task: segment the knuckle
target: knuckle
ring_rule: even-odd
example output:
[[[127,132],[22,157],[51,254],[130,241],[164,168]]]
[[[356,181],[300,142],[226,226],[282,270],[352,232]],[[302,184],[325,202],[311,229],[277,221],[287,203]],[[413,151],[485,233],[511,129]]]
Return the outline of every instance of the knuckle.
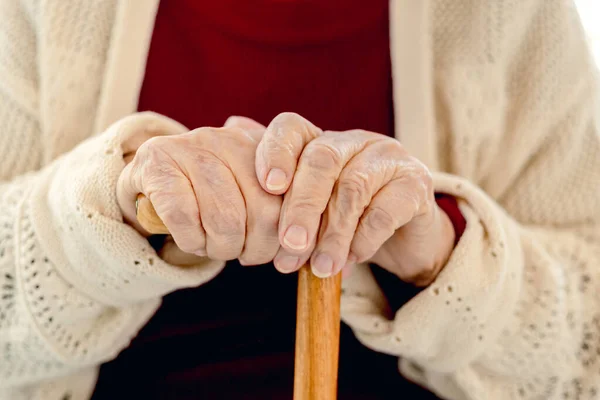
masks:
[[[407,197],[413,198],[415,202],[421,204],[433,200],[434,190],[434,185],[432,173],[423,163],[414,157],[410,156],[404,159],[397,171],[394,180],[403,187],[403,192],[405,192]]]
[[[170,155],[177,141],[177,137],[164,137],[156,137],[150,139],[140,146],[134,159],[132,164],[140,173],[145,186],[147,185],[152,187],[146,189],[159,192],[171,186],[171,179],[177,180],[181,175],[181,170],[179,166]]]
[[[212,188],[225,188],[230,187],[231,183],[228,174],[226,173],[228,170],[224,168],[223,162],[213,154],[208,152],[201,151],[194,154],[194,167],[190,169],[191,173],[197,178]]]
[[[408,152],[401,142],[399,140],[392,138],[386,138],[386,139],[383,143],[393,152],[397,154],[406,155],[408,155]]]
[[[349,244],[351,238],[349,238],[345,235],[338,231],[334,229],[328,229],[322,236],[319,240],[318,247],[321,249],[340,249],[347,248]]]
[[[322,135],[322,130],[303,117],[296,113],[290,112],[284,112],[277,115],[272,121],[268,130],[273,137],[278,138],[288,137],[290,134],[301,137],[316,137]]]
[[[343,155],[334,147],[324,141],[314,140],[306,146],[303,152],[301,161],[309,168],[317,173],[321,173],[333,170],[340,167],[343,161]]]
[[[210,152],[202,150],[196,152],[183,164],[187,175],[192,183],[197,195],[201,195],[204,192],[210,191],[212,193],[226,193],[230,192],[236,188],[235,183],[232,179],[231,171],[226,167],[226,162],[221,160],[218,156]]]
[[[254,127],[258,125],[260,125],[259,124],[252,120],[248,118],[233,115],[233,116],[228,117],[223,126],[226,128],[243,128]]]
[[[301,217],[306,220],[310,218],[315,215],[321,215],[325,210],[328,202],[318,202],[315,198],[314,193],[304,193],[294,197],[294,199],[290,202],[286,208],[286,214],[292,213]]]
[[[419,208],[430,208],[434,203],[434,185],[432,176],[429,170],[425,168],[418,168],[410,177],[411,188],[414,195],[415,201],[419,204]]]
[[[245,218],[242,212],[235,207],[231,207],[224,210],[217,210],[202,215],[203,221],[206,221],[204,225],[208,235],[210,235],[215,241],[232,240],[238,240],[245,235]]]
[[[367,202],[371,197],[371,186],[369,178],[366,174],[357,172],[346,176],[338,182],[337,194],[339,207],[349,211],[363,209]]]
[[[215,260],[228,261],[236,259],[239,255],[242,247],[233,242],[219,242],[214,246],[208,246],[207,251],[208,257]]]
[[[191,217],[187,211],[176,206],[169,206],[163,210],[161,210],[161,214],[165,224],[168,226],[175,228],[186,227],[192,225],[193,221]]]
[[[185,207],[184,203],[189,200],[187,196],[191,193],[189,188],[183,184],[184,180],[180,171],[169,163],[160,163],[153,167],[147,164],[142,167],[141,174],[141,181],[143,185],[144,191],[151,199],[157,210],[161,209],[161,211],[168,212],[184,212],[189,206]],[[173,210],[173,208],[178,208],[178,210]]]
[[[426,170],[423,174],[421,180],[423,184],[422,187],[425,192],[423,197],[426,198],[433,198],[434,191],[434,187],[433,178],[429,170]]]
[[[238,154],[251,148],[253,153],[258,143],[257,137],[244,128],[237,126],[231,126],[233,127],[213,128],[205,128],[207,131],[202,140],[202,148],[198,150],[205,149],[205,152],[209,152],[220,157],[228,158],[233,154]]]
[[[226,133],[235,128],[224,128],[203,127],[192,130],[187,134],[178,136],[178,139],[187,143],[183,147],[184,150],[188,150],[189,153],[194,154],[197,152],[206,153],[217,152],[223,148],[223,142],[226,137]],[[192,148],[194,152],[189,152]]]
[[[169,137],[160,136],[156,136],[151,138],[147,140],[142,144],[141,144],[136,153],[137,156],[142,158],[145,160],[154,160],[163,157],[160,157],[164,151],[169,142]]]
[[[433,191],[433,177],[431,172],[421,161],[411,155],[409,158],[410,162],[414,165],[414,179],[418,181],[423,188],[428,191]]]
[[[369,230],[380,231],[389,231],[394,230],[395,220],[391,214],[385,210],[379,207],[369,209],[364,219],[364,227]]]
[[[169,227],[170,232],[177,233],[183,231],[188,231],[199,226],[199,218],[194,210],[192,210],[184,204],[181,203],[171,196],[164,196],[157,193],[157,194],[152,197],[152,201],[166,226]]]
[[[415,180],[418,180],[429,183],[432,183],[433,181],[432,175],[430,171],[420,160],[413,156],[405,156],[402,161],[403,169],[404,173],[409,177]]]
[[[208,127],[199,127],[201,128],[197,128],[190,131],[187,136],[192,137],[195,139],[201,139],[208,138],[212,137],[217,129],[216,128]]]
[[[278,141],[287,137],[291,134],[290,133],[294,134],[301,123],[302,118],[297,114],[288,112],[277,114],[277,116],[272,120],[267,130],[267,136],[273,139],[273,142]]]
[[[217,151],[222,149],[225,140],[229,139],[230,132],[238,128],[217,128],[205,127],[199,129],[197,134],[197,138],[202,145],[202,147],[207,149],[207,151]]]
[[[405,163],[413,158],[399,140],[381,135],[381,140],[377,141],[374,146],[380,154],[386,158],[395,159],[402,159]]]
[[[232,141],[230,140],[238,141],[241,139],[246,138],[246,130],[239,126],[230,126],[232,127],[227,127],[214,129],[214,136],[218,136],[220,140],[221,139]]]
[[[372,132],[364,130],[365,129],[353,129],[346,131],[344,134],[352,135],[358,137],[363,137],[372,135]]]
[[[277,237],[273,238],[267,238],[258,241],[250,248],[245,248],[239,258],[239,260],[242,265],[260,265],[265,264],[273,260],[279,249],[279,245]]]
[[[296,113],[292,112],[284,112],[280,113],[274,118],[272,122],[275,124],[288,124],[292,122],[298,123],[307,121],[303,117]]]

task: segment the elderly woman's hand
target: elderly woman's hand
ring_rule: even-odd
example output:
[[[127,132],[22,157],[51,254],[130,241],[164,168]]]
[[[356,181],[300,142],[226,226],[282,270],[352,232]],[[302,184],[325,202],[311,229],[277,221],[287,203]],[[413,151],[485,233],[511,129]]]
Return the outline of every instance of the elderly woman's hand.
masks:
[[[259,182],[268,193],[285,194],[279,224],[279,239],[281,247],[275,259],[276,268],[283,272],[295,271],[310,258],[312,269],[316,275],[324,277],[337,273],[345,266],[358,262],[373,261],[407,281],[422,285],[430,283],[445,264],[452,250],[454,242],[454,230],[448,217],[436,205],[430,172],[421,162],[409,154],[397,140],[378,134],[361,130],[342,132],[323,131],[296,114],[286,113],[276,117],[268,127],[257,149],[256,170]]]
[[[268,194],[258,184],[254,170],[256,147],[264,131],[263,126],[249,119],[231,117],[223,128],[201,128],[180,135],[154,137],[143,143],[120,176],[117,196],[126,221],[142,233],[146,233],[136,220],[135,200],[138,193],[143,193],[150,199],[158,215],[169,230],[177,247],[185,252],[218,260],[230,260],[238,258],[243,265],[256,265],[270,262],[279,249],[277,226],[281,204],[281,196]]]

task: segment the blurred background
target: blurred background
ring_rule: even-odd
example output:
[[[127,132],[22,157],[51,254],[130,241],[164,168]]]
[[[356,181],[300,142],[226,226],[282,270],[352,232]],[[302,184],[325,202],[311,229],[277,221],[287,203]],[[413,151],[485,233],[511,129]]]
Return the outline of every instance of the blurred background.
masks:
[[[583,23],[587,29],[591,45],[597,61],[600,66],[600,0],[576,0],[576,3],[582,18]]]

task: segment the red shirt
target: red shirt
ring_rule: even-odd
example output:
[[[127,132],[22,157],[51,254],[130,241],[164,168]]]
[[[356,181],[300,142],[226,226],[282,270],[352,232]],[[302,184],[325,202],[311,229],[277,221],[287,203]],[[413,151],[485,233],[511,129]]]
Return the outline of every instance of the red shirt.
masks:
[[[191,128],[202,126],[221,126],[229,115],[244,115],[266,124],[281,111],[295,111],[323,128],[341,130],[360,128],[393,136],[392,92],[389,47],[388,0],[264,0],[176,1],[164,0],[160,3],[138,110],[152,110],[176,119]],[[160,310],[127,349],[114,361],[103,366],[94,399],[142,398],[147,399],[290,399],[292,395],[296,276],[277,274],[272,265],[245,268],[232,261],[217,278],[199,288],[179,291],[167,296]],[[341,339],[339,399],[358,399],[435,398],[401,378],[397,370],[397,358],[367,350],[357,342],[347,327],[343,326]],[[394,306],[399,307],[418,291],[374,266],[374,271]]]
[[[279,112],[295,111],[323,128],[340,130],[360,128],[392,135],[392,93],[389,51],[388,0],[262,0],[176,1],[164,0],[159,9],[139,106],[139,110],[154,110],[176,119],[191,128],[202,126],[221,126],[229,115],[246,115],[266,125]]]

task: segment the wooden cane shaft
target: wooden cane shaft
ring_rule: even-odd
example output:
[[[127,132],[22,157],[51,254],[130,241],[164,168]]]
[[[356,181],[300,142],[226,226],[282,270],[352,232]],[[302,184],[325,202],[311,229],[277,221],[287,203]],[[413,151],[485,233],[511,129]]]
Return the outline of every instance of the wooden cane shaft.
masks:
[[[298,284],[295,358],[294,391],[294,400],[335,400],[337,396],[338,363],[340,326],[340,308],[341,274],[324,279],[316,277],[311,271],[309,266],[303,266],[299,272]]]
[[[294,400],[335,400],[337,396],[338,363],[339,351],[341,274],[326,279],[318,278],[313,274],[308,266],[304,266],[299,270],[297,302],[296,342],[295,349]],[[152,204],[144,195],[140,194],[137,199],[137,219],[141,226],[152,234],[169,234],[168,230],[156,212]]]

